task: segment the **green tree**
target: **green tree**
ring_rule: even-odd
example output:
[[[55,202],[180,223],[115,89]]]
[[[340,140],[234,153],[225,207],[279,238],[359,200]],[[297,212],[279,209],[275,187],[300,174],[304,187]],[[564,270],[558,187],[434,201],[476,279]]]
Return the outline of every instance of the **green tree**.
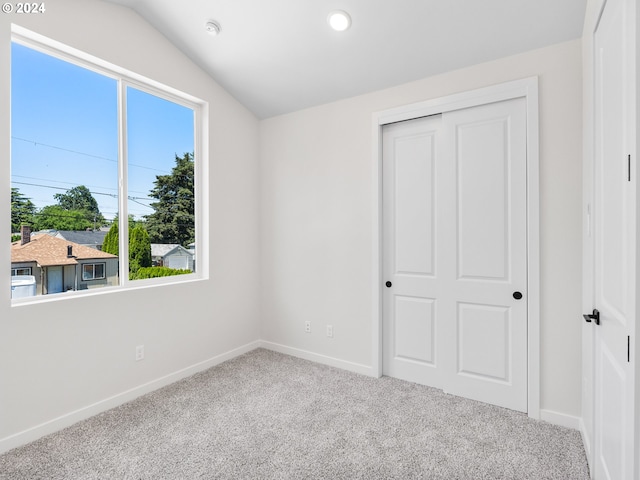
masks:
[[[54,198],[63,209],[68,210],[86,210],[93,213],[100,214],[97,202],[87,187],[82,185],[70,189],[65,193],[58,193],[54,195]]]
[[[128,218],[128,229],[130,233],[136,226],[140,225],[144,226],[142,221],[136,221],[134,215],[129,213]],[[116,215],[112,221],[112,225],[114,223],[119,224],[119,215]]]
[[[152,265],[151,246],[150,238],[148,232],[141,226],[135,226],[129,235],[129,271],[133,273],[137,272],[142,267],[149,267]]]
[[[54,199],[58,202],[58,206],[69,211],[84,211],[87,219],[97,226],[101,226],[105,224],[105,220],[99,209],[98,204],[88,188],[84,185],[80,185],[69,190],[65,193],[59,193],[54,195]]]
[[[186,247],[195,240],[195,214],[194,179],[194,159],[192,153],[186,153],[181,157],[175,156],[176,164],[170,175],[157,175],[154,186],[149,195],[158,201],[151,204],[155,212],[145,217],[147,230],[153,243],[173,243],[180,244]]]
[[[119,233],[118,222],[114,221],[111,226],[103,241],[102,250],[107,253],[110,253],[114,255],[119,255]]]
[[[33,226],[35,230],[55,229],[58,230],[85,230],[93,227],[93,221],[88,219],[85,210],[67,210],[58,205],[50,205],[44,207],[38,212],[34,216]]]
[[[19,232],[22,224],[32,224],[33,220],[33,216],[36,210],[35,206],[31,200],[20,193],[18,188],[11,187],[11,232]]]

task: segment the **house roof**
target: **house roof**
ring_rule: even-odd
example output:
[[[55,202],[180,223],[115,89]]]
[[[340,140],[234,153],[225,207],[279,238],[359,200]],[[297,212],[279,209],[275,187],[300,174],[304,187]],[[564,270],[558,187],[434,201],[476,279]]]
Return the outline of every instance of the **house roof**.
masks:
[[[109,232],[103,231],[57,231],[56,236],[65,240],[76,243],[82,245],[103,245],[105,236]]]
[[[11,244],[11,263],[28,262],[35,262],[41,266],[76,265],[78,260],[101,259],[117,259],[117,256],[46,234],[32,236],[30,241],[22,246],[20,240]],[[67,247],[72,246],[72,257],[67,257]]]
[[[184,250],[187,254],[193,254],[189,250],[183,247],[179,244],[157,244],[151,243],[151,251],[152,257],[164,257],[176,250],[180,250],[180,249]]]
[[[151,257],[164,257],[168,255],[179,247],[184,248],[183,246],[177,243],[151,243]],[[190,251],[185,248],[185,251]]]

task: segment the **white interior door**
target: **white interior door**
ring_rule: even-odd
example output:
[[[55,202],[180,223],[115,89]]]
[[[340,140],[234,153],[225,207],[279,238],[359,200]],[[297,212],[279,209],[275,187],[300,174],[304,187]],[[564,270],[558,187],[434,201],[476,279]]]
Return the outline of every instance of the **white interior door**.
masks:
[[[632,98],[631,91],[635,87],[630,75],[628,57],[628,6],[632,3],[625,0],[607,0],[595,34],[595,154],[594,169],[595,299],[594,306],[599,312],[599,325],[592,319],[595,330],[595,395],[594,444],[595,479],[631,479],[633,475],[634,394],[634,370],[631,358],[631,343],[635,329],[636,308],[635,304],[636,244],[635,171],[631,170],[630,143],[633,139]]]
[[[443,265],[439,263],[436,234],[440,231],[437,225],[437,199],[440,188],[448,188],[440,177],[443,172],[436,162],[439,157],[442,119],[439,115],[388,125],[383,128],[383,206],[385,279],[393,285],[385,294],[383,309],[383,374],[390,376],[442,388],[443,368],[441,364],[443,341],[436,338],[440,336],[440,304],[437,300]]]
[[[383,290],[383,374],[437,387],[451,393],[527,412],[527,399],[526,128],[526,107],[524,99],[516,99],[446,113],[436,117],[429,117],[383,127],[383,231],[384,279],[392,284]]]
[[[449,356],[447,363],[450,370],[446,390],[451,393],[527,412],[527,260],[526,235],[527,218],[526,191],[526,106],[524,97],[512,100],[451,112],[443,116],[447,165],[454,182],[442,200],[447,209],[445,219],[449,240],[443,247],[450,266],[450,279],[445,289],[448,308],[445,334],[455,342],[446,352]]]

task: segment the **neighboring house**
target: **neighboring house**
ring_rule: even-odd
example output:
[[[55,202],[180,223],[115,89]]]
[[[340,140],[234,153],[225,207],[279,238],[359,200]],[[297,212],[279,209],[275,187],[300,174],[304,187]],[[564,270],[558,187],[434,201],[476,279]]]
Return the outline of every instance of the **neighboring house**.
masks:
[[[118,286],[118,257],[114,255],[46,234],[32,235],[27,231],[22,230],[22,240],[11,243],[11,276],[24,275],[31,275],[35,277],[36,283],[36,295],[41,295],[109,286]]]
[[[194,271],[194,252],[189,250],[178,244],[151,244],[151,248],[152,262],[153,266],[164,266],[175,269],[181,269]]]
[[[96,249],[101,251],[107,231],[100,231],[89,230],[85,231],[79,230],[81,231],[57,231],[54,236],[58,238],[84,246]]]

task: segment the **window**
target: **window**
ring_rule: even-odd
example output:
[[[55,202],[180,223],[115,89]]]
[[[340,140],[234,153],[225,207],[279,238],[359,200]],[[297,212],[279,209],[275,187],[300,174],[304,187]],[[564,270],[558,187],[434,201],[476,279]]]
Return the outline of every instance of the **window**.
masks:
[[[133,245],[132,239],[157,245],[179,245],[186,246],[195,239],[194,164],[193,153],[194,143],[194,113],[192,109],[133,87],[128,87],[126,91],[127,108],[128,170],[128,210],[136,222],[143,218],[143,230],[136,226],[130,234],[130,249],[129,275],[132,281],[140,277],[139,266],[152,267],[151,249],[143,252]],[[175,152],[171,157],[164,152]]]
[[[16,268],[12,268],[11,271],[11,275],[14,276],[32,275],[32,271],[31,267],[20,267]]]
[[[12,263],[39,262],[46,255],[46,265],[64,265],[65,271],[85,281],[107,279],[100,287],[129,287],[141,284],[181,281],[198,278],[201,270],[195,265],[188,271],[153,266],[151,250],[193,245],[201,249],[201,229],[199,225],[202,139],[201,116],[205,105],[202,101],[68,48],[59,49],[33,41],[29,33],[15,26],[12,47],[11,81],[11,253]],[[96,237],[103,242],[99,257],[95,254]],[[100,262],[83,263],[98,258]]]
[[[82,280],[85,281],[96,280],[105,278],[105,263],[97,263],[93,264],[82,264]]]

